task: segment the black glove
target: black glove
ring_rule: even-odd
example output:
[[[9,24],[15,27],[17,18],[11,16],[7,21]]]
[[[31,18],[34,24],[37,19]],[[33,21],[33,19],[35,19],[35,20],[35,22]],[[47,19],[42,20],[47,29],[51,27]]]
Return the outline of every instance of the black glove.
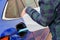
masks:
[[[17,23],[16,28],[18,32],[18,34],[20,37],[24,37],[27,33],[27,30],[20,32],[18,31],[27,27],[26,26],[23,22],[22,22],[18,24]]]

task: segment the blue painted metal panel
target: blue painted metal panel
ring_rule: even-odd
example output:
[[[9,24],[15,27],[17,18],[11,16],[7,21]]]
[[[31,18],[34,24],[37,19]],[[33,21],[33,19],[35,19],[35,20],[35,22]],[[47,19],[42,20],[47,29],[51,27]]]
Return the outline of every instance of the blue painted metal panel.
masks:
[[[3,11],[6,3],[8,1],[6,0],[0,0],[0,36],[1,38],[1,34],[7,29],[11,28],[15,28],[16,24],[17,24],[23,21],[22,18],[13,20],[8,21],[4,20],[2,20]]]

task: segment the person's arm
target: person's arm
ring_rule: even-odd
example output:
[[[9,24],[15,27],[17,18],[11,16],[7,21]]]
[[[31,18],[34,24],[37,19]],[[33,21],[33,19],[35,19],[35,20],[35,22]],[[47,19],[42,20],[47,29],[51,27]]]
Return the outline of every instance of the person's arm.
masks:
[[[39,24],[43,25],[43,26],[47,26],[50,25],[50,23],[55,19],[55,15],[56,13],[54,13],[54,10],[55,10],[55,5],[57,5],[58,3],[55,4],[56,1],[54,0],[54,2],[52,2],[52,0],[44,0],[44,1],[41,0],[40,2],[40,12],[42,13],[40,14],[35,10],[33,8],[29,7],[26,9],[26,13],[29,14],[30,17]],[[52,2],[52,3],[51,3]],[[55,5],[54,5],[55,4]]]

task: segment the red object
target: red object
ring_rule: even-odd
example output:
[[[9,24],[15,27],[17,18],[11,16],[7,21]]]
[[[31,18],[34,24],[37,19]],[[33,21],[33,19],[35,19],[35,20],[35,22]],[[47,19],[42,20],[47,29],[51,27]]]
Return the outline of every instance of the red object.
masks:
[[[0,40],[9,40],[9,36],[5,36],[5,37],[0,38]]]

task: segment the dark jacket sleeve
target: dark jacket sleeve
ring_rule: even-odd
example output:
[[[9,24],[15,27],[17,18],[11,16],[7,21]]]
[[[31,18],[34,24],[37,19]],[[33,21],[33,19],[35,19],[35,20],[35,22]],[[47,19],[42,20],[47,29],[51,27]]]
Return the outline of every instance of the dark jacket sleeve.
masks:
[[[39,13],[35,10],[33,8],[29,7],[26,9],[26,13],[28,13],[33,20],[37,22],[37,23],[42,25],[43,26],[49,26],[51,23],[55,18],[56,13],[54,13],[56,5],[58,4],[58,1],[53,0],[55,1],[49,0],[41,0],[39,1],[40,9],[40,13]]]

